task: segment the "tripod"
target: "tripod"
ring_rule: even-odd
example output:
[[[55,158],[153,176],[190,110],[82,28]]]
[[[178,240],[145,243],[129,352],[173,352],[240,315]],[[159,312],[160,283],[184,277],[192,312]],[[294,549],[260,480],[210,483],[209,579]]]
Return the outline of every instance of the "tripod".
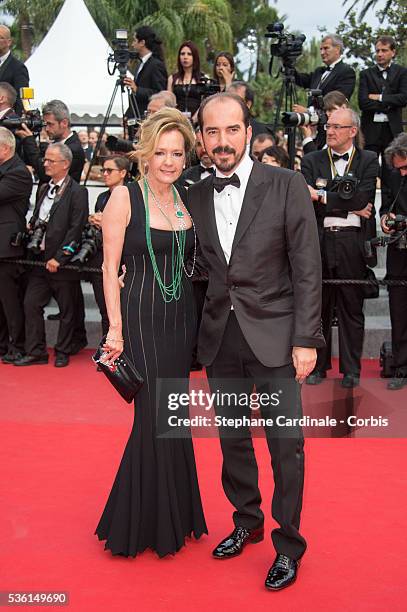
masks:
[[[88,168],[84,182],[85,187],[88,180],[92,169],[96,162],[103,141],[103,137],[110,117],[112,108],[119,88],[120,86],[121,94],[120,92],[121,102],[122,120],[124,135],[128,134],[128,124],[126,124],[123,100],[126,87],[123,82],[124,77],[120,75],[115,84],[101,127],[98,138],[93,155]],[[128,95],[129,107],[136,122],[141,120],[140,112],[136,101],[128,90]]]
[[[282,74],[283,80],[278,97],[273,128],[274,134],[280,122],[279,120],[283,102],[284,99],[284,109],[286,112],[292,110],[293,104],[297,102],[295,83],[294,68],[293,66],[287,66],[283,65],[280,69],[280,73]],[[296,134],[296,127],[292,126],[285,126],[285,132],[288,137],[287,146],[289,158],[289,167],[294,170],[295,156]]]

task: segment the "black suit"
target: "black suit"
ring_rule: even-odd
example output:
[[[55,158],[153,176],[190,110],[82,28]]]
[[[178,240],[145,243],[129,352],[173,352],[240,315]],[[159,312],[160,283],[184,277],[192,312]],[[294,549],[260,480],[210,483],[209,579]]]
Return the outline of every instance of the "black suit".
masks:
[[[141,119],[143,119],[150,97],[154,94],[167,89],[168,74],[164,62],[152,55],[145,63],[135,80],[137,86],[137,90],[135,94],[131,94],[133,99],[137,105],[136,110],[138,109]],[[126,112],[126,117],[134,117],[130,108]]]
[[[321,82],[322,76],[327,69],[327,66],[321,66],[311,73],[300,73],[295,70],[295,80],[296,84],[305,89],[320,89],[324,95],[332,91],[341,91],[349,101],[355,88],[356,76],[354,69],[342,61],[339,61],[333,68],[325,79]]]
[[[316,224],[308,191],[300,174],[266,165],[255,161],[248,182],[234,238],[230,261],[226,261],[217,228],[212,177],[191,186],[188,191],[188,200],[202,252],[201,265],[206,265],[209,281],[198,341],[198,360],[206,365],[211,384],[223,392],[250,392],[255,380],[257,389],[271,389],[285,380],[286,415],[301,414],[298,386],[294,380],[291,351],[293,346],[314,347],[323,346],[324,342],[320,329],[321,265]],[[273,516],[281,526],[272,533],[273,542],[278,552],[297,559],[304,553],[306,545],[299,528],[303,481],[303,441],[301,431],[296,430],[290,439],[278,439],[279,433],[266,427],[267,440],[272,453],[275,488],[273,500]],[[220,432],[224,463],[222,481],[226,495],[235,508],[234,523],[250,529],[261,526],[264,517],[260,509],[261,498],[257,483],[257,468],[250,432],[245,426],[230,436],[221,426]],[[238,406],[232,406],[232,414],[240,414]],[[218,413],[224,414],[222,407],[216,406]]]
[[[60,262],[60,267],[56,273],[51,273],[42,268],[34,268],[29,279],[24,302],[26,321],[26,352],[30,355],[40,356],[46,354],[46,343],[43,310],[52,295],[56,298],[61,314],[57,342],[55,346],[56,352],[69,355],[72,347],[72,340],[74,332],[75,312],[79,282],[79,276],[77,272],[69,270],[64,270],[64,265],[68,264],[72,255],[65,253],[62,247],[69,244],[73,241],[80,243],[82,231],[87,221],[88,215],[88,194],[87,189],[68,177],[65,189],[62,186],[55,199],[50,212],[45,237],[45,250],[38,258],[45,262],[53,258]],[[30,224],[33,225],[39,216],[41,204],[47,194],[48,188],[46,184],[39,189],[36,205]]]
[[[387,79],[383,78],[383,74],[377,66],[361,71],[358,96],[359,106],[362,112],[361,119],[361,126],[366,143],[366,147],[377,152],[385,149],[393,138],[403,131],[402,122],[402,109],[407,105],[407,68],[396,64],[392,63],[387,71]],[[386,113],[389,121],[385,123],[374,122],[375,113]],[[368,94],[382,94],[382,101],[369,99]],[[388,128],[388,137],[383,142],[382,125]]]
[[[46,175],[43,163],[43,157],[39,148],[33,136],[29,136],[23,139],[23,147],[24,157],[27,164],[33,167],[39,179],[39,183],[48,183],[50,178]],[[71,150],[73,157],[69,171],[69,175],[78,183],[80,184],[82,172],[85,162],[85,153],[76,132],[73,132],[71,136],[64,142]]]
[[[11,237],[20,232],[25,232],[26,225],[25,218],[29,205],[29,200],[32,188],[32,178],[30,173],[19,157],[16,155],[9,160],[0,165],[0,259],[21,258],[24,254],[24,248],[10,245]],[[12,351],[22,351],[24,347],[24,314],[20,296],[20,279],[23,269],[15,264],[0,262],[0,347],[3,352]]]
[[[302,172],[308,185],[316,188],[317,178],[327,179],[327,205],[315,203],[315,208],[321,240],[323,271],[324,278],[363,279],[367,277],[367,265],[372,266],[376,265],[376,254],[369,258],[365,254],[364,243],[376,235],[375,210],[369,220],[361,219],[361,228],[333,232],[324,228],[324,219],[330,216],[345,218],[349,212],[363,209],[369,202],[374,204],[378,165],[377,156],[372,152],[356,149],[349,171],[353,173],[360,181],[357,188],[357,192],[350,200],[344,200],[331,190],[332,184],[332,173],[327,149],[307,154],[302,161]],[[323,293],[322,318],[324,335],[328,345],[319,351],[316,369],[323,372],[331,368],[331,330],[335,301],[339,323],[339,339],[340,371],[344,374],[359,374],[364,335],[363,292],[358,286],[347,286],[335,287],[324,284]]]
[[[21,113],[23,109],[22,103],[20,97],[20,88],[29,86],[29,75],[26,66],[19,60],[11,54],[10,54],[6,61],[0,66],[0,82],[6,82],[13,86],[17,93],[17,98],[15,108],[18,113]]]
[[[395,367],[402,371],[403,375],[407,377],[407,319],[406,315],[407,303],[407,286],[389,286],[389,302],[392,333],[392,342],[393,358]],[[382,205],[380,211],[380,216],[387,214],[390,210],[391,204],[395,199],[395,203],[392,207],[391,212],[407,216],[407,179],[402,180],[399,171],[394,170],[390,173],[388,185],[382,188]],[[388,246],[387,250],[386,273],[386,278],[390,280],[407,280],[407,249],[397,249],[397,243]]]

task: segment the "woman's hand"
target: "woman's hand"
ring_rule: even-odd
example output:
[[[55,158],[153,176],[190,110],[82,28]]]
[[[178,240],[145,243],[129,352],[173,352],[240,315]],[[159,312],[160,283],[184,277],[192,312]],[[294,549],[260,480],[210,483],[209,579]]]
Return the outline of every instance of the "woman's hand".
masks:
[[[109,328],[109,331],[107,335],[106,340],[103,346],[103,362],[108,365],[113,365],[115,360],[120,356],[123,351],[124,344],[123,339],[119,333],[114,331]]]

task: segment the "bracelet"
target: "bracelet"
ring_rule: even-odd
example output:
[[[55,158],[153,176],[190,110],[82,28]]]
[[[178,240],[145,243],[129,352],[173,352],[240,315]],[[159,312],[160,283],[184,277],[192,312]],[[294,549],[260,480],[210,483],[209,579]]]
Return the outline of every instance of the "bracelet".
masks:
[[[124,343],[124,340],[114,339],[106,337],[106,341],[118,342],[123,343]]]

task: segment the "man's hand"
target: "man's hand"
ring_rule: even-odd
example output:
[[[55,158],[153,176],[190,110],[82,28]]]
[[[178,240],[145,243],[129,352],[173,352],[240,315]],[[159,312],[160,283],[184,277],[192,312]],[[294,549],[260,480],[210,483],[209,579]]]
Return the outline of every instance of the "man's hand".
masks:
[[[301,127],[300,125],[300,129],[302,133],[303,139],[308,138],[313,138],[313,131],[311,127],[309,126],[302,125]]]
[[[308,184],[309,193],[310,191],[311,198],[313,201],[317,201],[319,196],[318,195],[317,190],[312,187],[309,185]]]
[[[15,133],[19,138],[23,139],[30,136],[33,136],[33,132],[28,128],[26,124],[22,123],[21,128],[15,131]]]
[[[395,230],[387,226],[387,222],[389,218],[393,219],[395,218],[395,214],[393,213],[389,213],[384,215],[381,217],[381,226],[384,233],[388,234],[393,232]]]
[[[134,79],[133,79],[129,77],[125,77],[123,80],[124,84],[131,89],[132,93],[136,93],[137,89],[137,85],[135,83]]]
[[[317,356],[317,352],[315,348],[293,347],[292,353],[293,363],[294,367],[296,371],[296,380],[300,383],[304,382],[305,378],[314,370],[316,362]]]
[[[303,106],[298,104],[294,104],[292,108],[293,112],[295,112],[302,113],[307,112],[307,108]]]
[[[370,218],[372,214],[373,204],[369,203],[368,203],[365,208],[362,209],[357,211],[352,211],[352,213],[357,215],[363,218],[369,219]]]
[[[381,94],[369,94],[368,97],[369,99],[379,101],[377,100],[381,100],[380,99]]]
[[[46,264],[46,270],[51,273],[55,273],[57,272],[60,265],[60,264],[56,259],[52,258],[53,259],[48,260]]]

